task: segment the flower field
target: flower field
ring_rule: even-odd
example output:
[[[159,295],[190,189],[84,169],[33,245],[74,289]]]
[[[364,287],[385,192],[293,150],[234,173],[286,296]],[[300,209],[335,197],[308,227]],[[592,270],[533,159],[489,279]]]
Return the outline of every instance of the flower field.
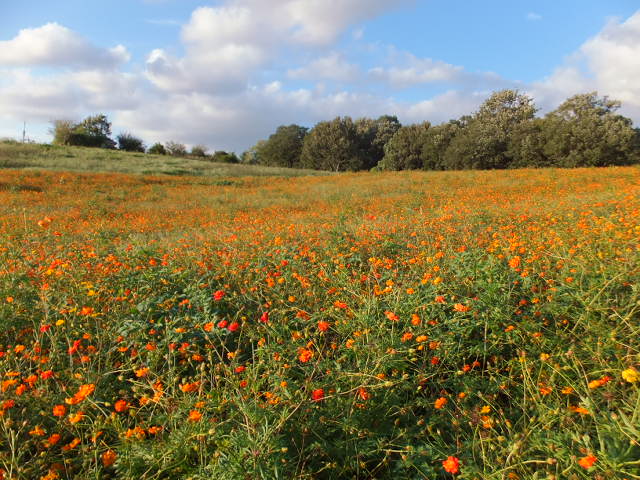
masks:
[[[224,179],[49,172],[3,171],[0,183],[0,479],[370,479],[640,479],[640,168],[602,169],[384,173],[291,178],[249,177]]]

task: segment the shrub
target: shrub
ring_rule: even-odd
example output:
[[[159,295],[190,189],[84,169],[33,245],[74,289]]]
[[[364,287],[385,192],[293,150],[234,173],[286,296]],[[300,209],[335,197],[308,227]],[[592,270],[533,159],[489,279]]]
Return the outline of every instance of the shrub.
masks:
[[[145,152],[145,147],[142,139],[138,138],[127,132],[124,132],[117,136],[118,149],[126,151],[137,152]]]
[[[147,153],[152,154],[161,155],[165,155],[168,153],[167,152],[164,146],[160,143],[155,143],[150,147],[148,148]]]

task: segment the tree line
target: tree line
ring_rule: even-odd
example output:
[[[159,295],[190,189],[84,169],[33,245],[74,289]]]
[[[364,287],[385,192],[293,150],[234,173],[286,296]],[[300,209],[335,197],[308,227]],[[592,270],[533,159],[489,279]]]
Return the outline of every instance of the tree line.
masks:
[[[189,153],[184,145],[176,142],[156,143],[147,149],[147,153],[203,157],[216,161],[335,171],[384,170],[415,170],[499,169],[533,167],[568,167],[626,165],[640,162],[640,129],[634,129],[632,121],[618,113],[621,103],[593,92],[575,95],[567,99],[556,109],[541,117],[536,117],[537,110],[532,98],[515,90],[508,89],[493,93],[474,113],[437,125],[426,122],[402,126],[396,116],[384,115],[376,119],[366,118],[353,119],[347,116],[319,122],[311,129],[295,124],[281,126],[267,139],[261,141],[240,155],[218,151],[208,156],[206,147],[196,144]],[[143,141],[128,133],[120,134],[115,141],[111,140],[111,126],[104,115],[97,115],[77,124],[60,120],[54,123],[54,144],[93,146],[145,152]]]

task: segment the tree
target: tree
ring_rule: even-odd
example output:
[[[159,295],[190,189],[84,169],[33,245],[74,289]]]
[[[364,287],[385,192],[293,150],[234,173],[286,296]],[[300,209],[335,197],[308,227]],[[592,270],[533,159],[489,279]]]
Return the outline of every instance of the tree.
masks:
[[[377,166],[384,156],[384,148],[387,143],[401,127],[401,125],[396,116],[384,115],[377,119],[361,118],[355,121],[356,128],[361,142],[361,146],[364,162],[363,168],[368,169]]]
[[[156,143],[150,147],[147,151],[147,153],[151,154],[162,155],[166,155],[167,153],[166,149],[165,148],[161,143]]]
[[[198,157],[205,157],[208,149],[206,146],[202,145],[194,145],[191,149],[190,155]]]
[[[52,122],[52,126],[49,131],[53,136],[53,145],[70,145],[71,138],[75,125],[71,120],[58,119]]]
[[[384,156],[379,165],[380,169],[385,170],[406,170],[419,169],[423,167],[422,150],[430,125],[429,121],[424,123],[405,126],[401,127],[386,144],[384,148]]]
[[[118,149],[121,150],[133,152],[145,152],[145,147],[142,139],[138,138],[127,132],[123,132],[116,137],[118,145]]]
[[[636,136],[631,120],[616,113],[620,106],[620,102],[603,97],[599,98],[596,92],[575,95],[568,99],[555,110],[549,113],[545,118],[544,138],[545,142],[544,151],[554,165],[565,167],[621,165],[632,163],[636,154],[634,147]]]
[[[445,153],[456,135],[463,129],[467,121],[464,116],[461,120],[452,120],[446,123],[432,127],[424,134],[421,153],[422,167],[425,170],[441,170],[445,169]]]
[[[261,154],[263,148],[267,141],[265,140],[259,140],[256,144],[241,154],[241,163],[246,164],[254,165],[262,163]]]
[[[279,126],[274,134],[272,134],[260,148],[259,160],[261,164],[273,166],[279,166],[293,168],[299,167],[304,139],[308,131],[308,128],[293,124],[286,126]]]
[[[453,139],[445,153],[444,161],[446,169],[458,169],[462,168],[479,169],[507,168],[512,160],[509,154],[509,144],[513,133],[523,122],[527,122],[533,119],[536,111],[533,101],[529,96],[519,93],[515,90],[503,90],[494,93],[482,104],[477,112],[471,116],[469,122]]]
[[[166,142],[165,148],[168,154],[174,156],[187,156],[187,151],[186,147],[184,144],[172,141]]]
[[[353,120],[349,117],[338,117],[331,121],[320,122],[305,136],[301,156],[301,167],[319,170],[346,171],[356,171],[362,169],[365,164],[359,135]]]
[[[230,153],[223,151],[215,151],[211,158],[212,162],[223,163],[227,163],[236,164],[240,162],[240,161],[236,154],[232,152]]]
[[[116,144],[114,140],[110,138],[111,134],[111,124],[104,114],[86,117],[82,122],[75,124],[66,120],[58,120],[54,121],[52,132],[54,136],[53,144],[106,148],[110,149],[115,148]]]
[[[509,166],[512,168],[543,167],[551,165],[549,157],[545,153],[545,144],[546,142],[544,134],[546,127],[546,119],[536,118],[528,122],[524,122],[515,129],[511,137],[509,145],[508,154],[511,158],[511,162]]]

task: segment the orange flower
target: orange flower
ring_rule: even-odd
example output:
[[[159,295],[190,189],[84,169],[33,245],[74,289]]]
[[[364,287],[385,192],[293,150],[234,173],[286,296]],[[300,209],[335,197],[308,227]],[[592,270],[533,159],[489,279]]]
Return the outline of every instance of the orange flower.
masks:
[[[440,409],[442,408],[447,404],[448,400],[444,397],[440,397],[434,402],[434,406],[436,409]]]
[[[460,462],[458,458],[453,456],[449,456],[447,459],[442,462],[443,467],[445,471],[452,474],[456,474],[459,472],[459,468]]]
[[[347,308],[347,304],[344,302],[342,302],[337,300],[334,302],[334,306],[337,308],[341,309],[345,309]]]
[[[313,353],[310,349],[300,348],[298,351],[299,357],[298,355],[299,360],[303,363],[305,363],[309,361],[313,358]]]
[[[53,407],[53,415],[57,417],[63,417],[66,413],[67,410],[65,406],[60,404]]]
[[[196,422],[200,421],[202,417],[202,413],[200,411],[196,410],[191,410],[189,413],[188,420],[192,422]]]
[[[399,316],[393,312],[391,311],[387,311],[386,310],[385,315],[390,321],[397,321],[399,320]]]
[[[597,459],[597,457],[593,455],[589,455],[579,459],[579,462],[578,460],[579,465],[585,469],[589,469],[590,468],[596,463]]]
[[[81,411],[78,411],[77,413],[69,415],[68,420],[69,418],[70,423],[75,424],[79,422],[83,419],[84,415],[85,414]]]
[[[135,371],[135,373],[136,377],[141,378],[146,376],[149,372],[149,368],[145,367],[144,367]]]
[[[454,304],[454,310],[457,312],[467,312],[471,310],[471,307],[459,303],[455,303],[457,304]]]
[[[324,390],[321,388],[320,388],[312,391],[312,400],[316,402],[318,402],[324,399]]]
[[[317,326],[319,331],[324,332],[328,330],[330,326],[329,322],[325,321],[318,321]]]
[[[181,385],[180,388],[183,392],[187,393],[194,392],[198,390],[200,386],[200,382],[192,382],[194,383],[189,383]]]
[[[115,402],[115,403],[114,407],[115,411],[121,413],[127,410],[128,408],[128,403],[126,400],[120,399]]]
[[[112,450],[107,450],[107,451],[103,453],[101,457],[102,463],[104,467],[108,467],[112,466],[115,462],[117,458],[117,453]]]

